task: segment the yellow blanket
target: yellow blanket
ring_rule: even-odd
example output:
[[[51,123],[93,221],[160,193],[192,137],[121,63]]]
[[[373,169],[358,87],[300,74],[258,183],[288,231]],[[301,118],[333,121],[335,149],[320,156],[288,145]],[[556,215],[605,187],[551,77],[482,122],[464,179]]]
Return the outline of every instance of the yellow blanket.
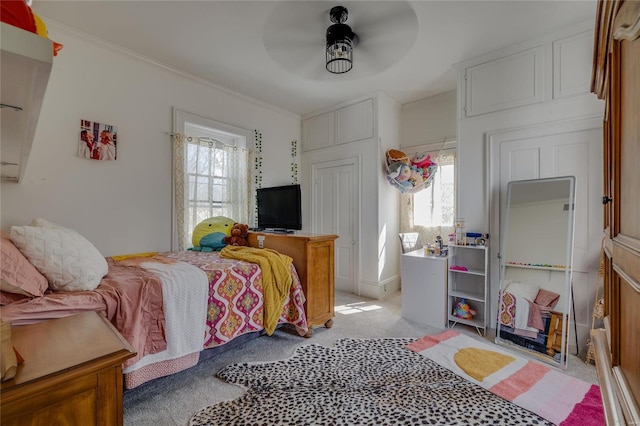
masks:
[[[260,266],[262,274],[262,284],[264,296],[264,324],[265,330],[268,335],[272,335],[276,327],[281,314],[292,283],[292,277],[290,269],[292,258],[271,249],[262,249],[250,247],[238,246],[231,246],[227,245],[220,252],[221,257],[236,259],[258,264]]]

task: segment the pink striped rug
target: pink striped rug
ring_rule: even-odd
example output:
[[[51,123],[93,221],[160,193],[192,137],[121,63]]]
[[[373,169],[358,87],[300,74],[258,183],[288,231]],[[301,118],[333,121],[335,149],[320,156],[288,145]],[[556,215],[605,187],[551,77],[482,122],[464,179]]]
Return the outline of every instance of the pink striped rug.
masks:
[[[568,426],[598,426],[606,424],[599,386],[587,383],[546,365],[513,354],[497,346],[482,342],[452,330],[435,335],[428,335],[419,340],[408,345],[407,348],[429,358],[458,375],[525,409],[530,411],[557,425]]]

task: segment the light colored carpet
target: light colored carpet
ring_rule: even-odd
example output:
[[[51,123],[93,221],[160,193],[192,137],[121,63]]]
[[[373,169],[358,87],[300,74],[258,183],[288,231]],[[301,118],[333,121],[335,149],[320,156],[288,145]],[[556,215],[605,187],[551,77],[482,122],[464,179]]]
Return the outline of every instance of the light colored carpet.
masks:
[[[278,330],[271,336],[264,336],[250,341],[219,356],[207,360],[183,372],[162,378],[125,392],[124,399],[124,424],[128,426],[164,426],[175,425],[186,426],[193,414],[201,409],[219,402],[235,399],[243,394],[244,390],[237,386],[226,383],[215,376],[220,369],[235,363],[279,360],[292,356],[295,348],[312,343],[332,347],[338,339],[349,337],[361,339],[395,337],[417,338],[442,331],[436,328],[420,326],[401,318],[401,292],[394,293],[384,301],[373,300],[342,292],[336,292],[336,315],[332,329],[316,327],[312,338],[306,339],[286,331]],[[567,373],[590,383],[598,383],[594,365],[585,365],[579,357],[571,356]],[[475,329],[458,326],[455,329],[480,339]]]

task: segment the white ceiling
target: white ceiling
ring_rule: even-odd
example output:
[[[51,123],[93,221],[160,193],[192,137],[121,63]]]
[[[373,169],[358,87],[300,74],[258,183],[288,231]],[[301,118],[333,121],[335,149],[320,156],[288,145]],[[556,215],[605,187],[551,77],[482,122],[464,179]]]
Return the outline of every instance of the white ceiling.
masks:
[[[33,9],[49,26],[55,21],[162,63],[205,79],[231,90],[300,115],[383,90],[401,105],[456,89],[456,63],[512,44],[519,43],[576,24],[595,19],[597,2],[593,0],[429,1],[206,1],[78,1],[34,0]],[[324,59],[325,30],[330,25],[329,10],[337,4],[349,9],[348,23],[361,40],[354,50],[354,69],[346,74],[334,75],[325,70]]]

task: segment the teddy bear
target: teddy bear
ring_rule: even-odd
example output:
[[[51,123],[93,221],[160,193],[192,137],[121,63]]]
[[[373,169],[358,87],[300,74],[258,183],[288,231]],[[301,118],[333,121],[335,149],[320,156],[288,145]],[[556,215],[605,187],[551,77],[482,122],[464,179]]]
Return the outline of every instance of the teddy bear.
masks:
[[[234,223],[234,224],[231,230],[231,235],[224,238],[225,244],[235,246],[248,246],[248,230],[249,228],[247,224],[238,223]]]

